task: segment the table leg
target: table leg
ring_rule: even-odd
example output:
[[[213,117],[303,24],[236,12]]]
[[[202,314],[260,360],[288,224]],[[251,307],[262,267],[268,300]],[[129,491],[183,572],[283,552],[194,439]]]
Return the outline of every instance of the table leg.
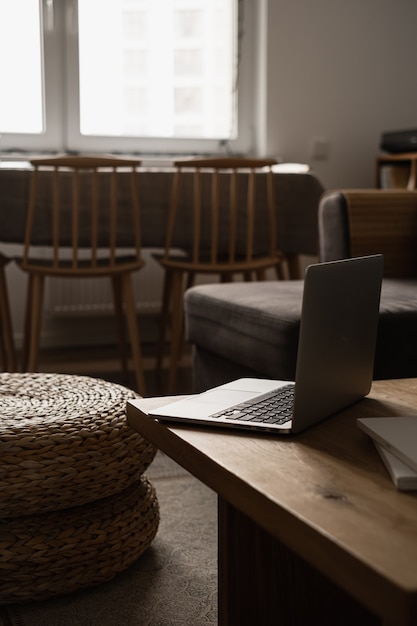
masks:
[[[218,513],[219,519],[219,626],[266,626],[277,625],[306,626],[318,624],[322,626],[376,626],[381,624],[380,620],[352,598],[242,513],[219,497]]]

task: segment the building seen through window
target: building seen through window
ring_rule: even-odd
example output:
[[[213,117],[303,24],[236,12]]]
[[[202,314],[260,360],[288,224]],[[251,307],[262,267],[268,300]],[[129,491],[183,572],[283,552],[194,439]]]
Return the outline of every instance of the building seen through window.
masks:
[[[103,138],[124,140],[155,139],[229,142],[237,139],[239,114],[238,77],[240,54],[239,26],[242,19],[243,0],[95,0],[20,0],[16,2],[0,0],[1,50],[0,79],[3,87],[0,102],[0,134],[9,148],[34,148],[38,135],[38,146],[60,142],[63,147],[77,148],[77,141],[84,148]]]

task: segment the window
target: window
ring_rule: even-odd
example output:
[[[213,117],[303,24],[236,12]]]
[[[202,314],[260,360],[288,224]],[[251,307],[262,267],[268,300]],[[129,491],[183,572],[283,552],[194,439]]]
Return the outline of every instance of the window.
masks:
[[[0,79],[2,87],[2,95],[0,99],[0,132],[41,133],[44,129],[42,89],[43,85],[42,74],[42,48],[40,15],[37,3],[32,0],[22,0],[18,3],[4,1],[0,3],[0,56],[2,60],[0,64]]]
[[[248,97],[241,97],[250,82],[250,53],[252,21],[245,10],[249,0],[104,0],[0,0],[0,49],[3,61],[0,66],[2,97],[0,101],[1,149],[46,150],[81,150],[169,153],[218,151],[226,143],[231,150],[248,150],[250,146],[250,123],[252,104]]]

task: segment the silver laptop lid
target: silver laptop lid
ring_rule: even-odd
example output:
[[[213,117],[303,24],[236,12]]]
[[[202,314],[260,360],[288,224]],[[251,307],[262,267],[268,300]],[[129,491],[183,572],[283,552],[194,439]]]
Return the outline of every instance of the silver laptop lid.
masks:
[[[383,273],[383,255],[375,255],[309,266],[306,271],[303,299],[302,317],[298,350],[292,432],[298,432],[315,423],[322,418],[343,409],[368,393],[372,383],[382,277]]]

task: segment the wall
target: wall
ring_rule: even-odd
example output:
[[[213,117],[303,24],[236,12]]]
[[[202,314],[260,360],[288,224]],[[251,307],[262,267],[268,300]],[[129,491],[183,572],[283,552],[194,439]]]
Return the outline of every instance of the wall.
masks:
[[[416,72],[417,50],[417,1],[410,0],[260,0],[260,31],[263,35],[261,46],[267,46],[267,93],[258,112],[258,121],[264,119],[266,126],[261,131],[258,147],[264,154],[279,155],[287,161],[308,162],[326,188],[375,186],[375,159],[382,131],[417,128],[417,87]],[[317,147],[325,152],[326,159],[312,159],[312,144],[319,139]]]

